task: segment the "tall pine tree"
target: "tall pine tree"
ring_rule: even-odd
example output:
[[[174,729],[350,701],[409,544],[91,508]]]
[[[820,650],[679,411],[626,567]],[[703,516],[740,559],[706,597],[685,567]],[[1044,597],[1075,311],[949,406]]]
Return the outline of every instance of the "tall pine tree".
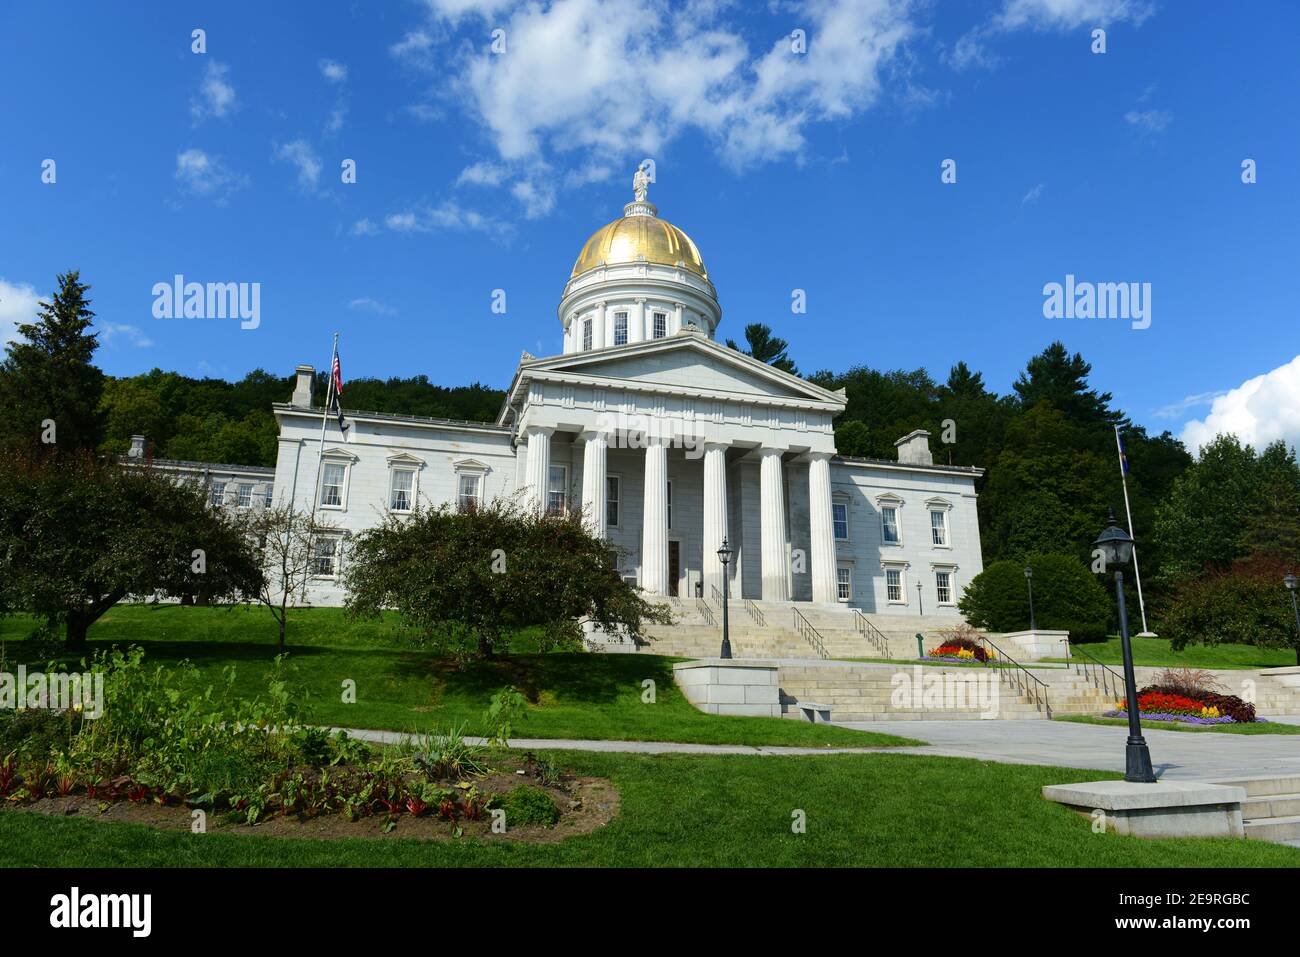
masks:
[[[86,296],[89,286],[81,282],[77,270],[57,276],[58,289],[48,302],[41,302],[35,322],[18,325],[18,338],[9,344],[0,371],[0,449],[53,451],[60,454],[96,449],[104,437],[103,413],[99,409],[104,376],[90,361],[99,344],[97,334],[89,330],[94,316]]]

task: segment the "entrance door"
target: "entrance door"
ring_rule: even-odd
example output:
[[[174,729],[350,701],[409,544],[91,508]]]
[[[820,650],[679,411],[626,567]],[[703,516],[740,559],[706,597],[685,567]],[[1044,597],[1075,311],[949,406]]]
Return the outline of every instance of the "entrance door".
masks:
[[[679,596],[679,587],[678,583],[681,569],[680,558],[680,541],[670,540],[668,544],[668,582],[669,594],[675,597]]]

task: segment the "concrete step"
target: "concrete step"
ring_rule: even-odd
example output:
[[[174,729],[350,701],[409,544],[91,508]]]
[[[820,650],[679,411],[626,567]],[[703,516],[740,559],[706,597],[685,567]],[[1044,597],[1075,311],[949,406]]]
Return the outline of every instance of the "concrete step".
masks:
[[[1258,820],[1272,818],[1300,816],[1300,793],[1284,793],[1264,796],[1247,798],[1241,805],[1243,816],[1246,820]]]
[[[1220,780],[1212,783],[1238,786],[1244,788],[1249,798],[1266,797],[1276,795],[1291,795],[1300,793],[1300,775],[1286,775],[1282,776],[1243,778],[1231,780]]]
[[[1286,816],[1255,820],[1248,820],[1244,822],[1245,835],[1247,839],[1262,840],[1276,842],[1300,841],[1300,816]]]

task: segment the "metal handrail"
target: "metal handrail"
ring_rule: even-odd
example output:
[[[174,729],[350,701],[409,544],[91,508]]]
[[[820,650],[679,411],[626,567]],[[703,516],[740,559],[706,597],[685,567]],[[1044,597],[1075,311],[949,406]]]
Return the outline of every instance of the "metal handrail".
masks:
[[[696,601],[698,609],[711,627],[717,627],[717,622],[708,603],[702,598],[697,598]]]
[[[756,623],[762,627],[766,627],[766,622],[765,617],[751,599],[742,599],[743,605],[745,609]]]
[[[724,600],[722,594],[716,585],[710,584],[711,593],[713,598],[720,603]]]
[[[1008,664],[1014,667],[994,667],[995,671],[1003,681],[1014,688],[1020,696],[1032,698],[1037,710],[1042,711],[1050,718],[1051,711],[1047,685],[1035,676],[1023,665],[1005,653],[984,635],[976,635],[974,639],[985,645],[995,653],[995,664]]]
[[[811,644],[818,654],[819,658],[825,659],[830,656],[825,647],[824,640],[820,633],[797,608],[793,608],[794,624],[794,630],[802,637]]]
[[[1071,656],[1069,664],[1076,672],[1084,676],[1099,690],[1115,699],[1125,695],[1125,685],[1122,675],[1078,646],[1070,648]],[[1081,655],[1088,660],[1080,662],[1075,656]]]
[[[892,658],[887,639],[879,629],[874,626],[859,609],[853,608],[855,626],[857,631],[872,644],[880,652],[880,656],[886,658]]]

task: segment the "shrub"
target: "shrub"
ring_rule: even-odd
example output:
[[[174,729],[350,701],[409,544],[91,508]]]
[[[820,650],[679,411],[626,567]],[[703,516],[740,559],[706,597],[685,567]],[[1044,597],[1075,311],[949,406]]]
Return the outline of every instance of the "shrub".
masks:
[[[1067,555],[1032,555],[1023,562],[1003,561],[994,563],[972,579],[959,602],[959,608],[972,625],[998,632],[1025,630],[1029,627],[1028,591],[1024,571],[1025,566],[1033,568],[1035,624],[1042,629],[1070,631],[1072,640],[1104,638],[1111,611],[1111,603],[1101,582],[1077,559]]]
[[[547,792],[536,786],[525,784],[515,788],[503,795],[494,797],[489,806],[505,810],[507,827],[531,824],[539,824],[546,827],[552,826],[560,819],[560,812],[553,799]]]
[[[1280,583],[1287,569],[1280,563],[1259,560],[1237,564],[1230,570],[1183,582],[1174,589],[1160,616],[1159,629],[1162,636],[1170,639],[1172,648],[1180,650],[1190,644],[1249,644],[1261,647],[1297,647],[1297,664],[1300,660],[1300,646],[1296,645],[1294,617],[1286,590]]]

